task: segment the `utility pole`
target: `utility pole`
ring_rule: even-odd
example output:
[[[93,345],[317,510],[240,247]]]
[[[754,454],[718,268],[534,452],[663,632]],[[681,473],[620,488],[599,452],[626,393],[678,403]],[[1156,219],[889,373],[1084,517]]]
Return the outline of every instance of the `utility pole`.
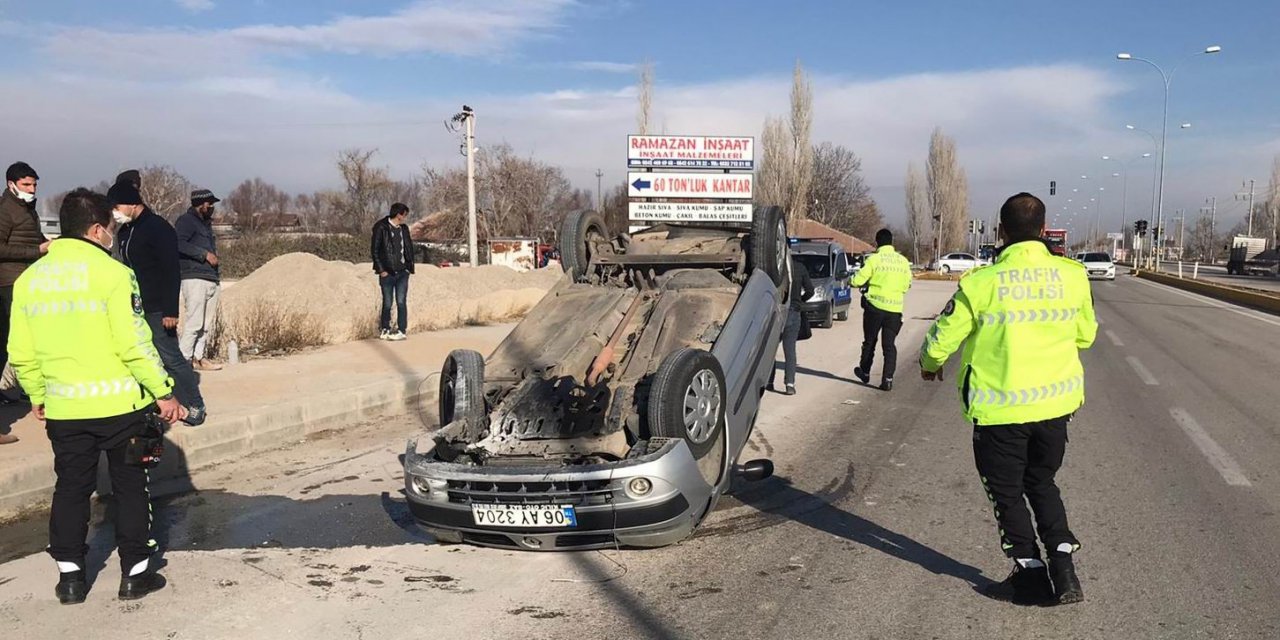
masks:
[[[597,211],[601,211],[603,209],[602,198],[602,176],[604,175],[601,169],[597,169],[595,175],[597,178]]]
[[[1241,200],[1247,197],[1248,205],[1248,212],[1247,216],[1248,222],[1248,228],[1247,235],[1252,238],[1252,229],[1254,209],[1254,194],[1255,180],[1248,180],[1249,189],[1248,193],[1236,193],[1236,199]]]
[[[474,154],[478,150],[475,145],[475,112],[468,105],[463,105],[461,111],[453,116],[445,125],[452,132],[457,133],[459,123],[463,128],[463,142],[461,146],[461,152],[466,158],[468,205],[468,226],[469,262],[472,267],[478,266],[478,249],[477,214],[475,188],[475,171]]]
[[[1216,196],[1209,198],[1210,206],[1210,241],[1209,254],[1210,262],[1216,261],[1216,248],[1217,244],[1216,231]]]
[[[1178,215],[1179,226],[1178,245],[1178,252],[1179,260],[1183,258],[1185,245],[1184,240],[1184,233],[1185,211],[1186,210],[1180,209],[1177,211]]]

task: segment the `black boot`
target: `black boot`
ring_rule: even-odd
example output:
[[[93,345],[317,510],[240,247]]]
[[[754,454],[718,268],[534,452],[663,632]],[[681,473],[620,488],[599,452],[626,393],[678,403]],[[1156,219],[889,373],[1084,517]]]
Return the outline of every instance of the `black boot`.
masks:
[[[83,603],[86,599],[88,588],[84,571],[62,572],[58,583],[54,589],[60,603],[64,605]]]
[[[854,376],[861,381],[864,385],[869,384],[870,378],[869,374],[860,367],[855,367]]]
[[[118,594],[119,600],[135,600],[140,599],[151,593],[162,589],[166,584],[164,577],[151,571],[147,571],[137,576],[127,576],[122,578]]]
[[[893,387],[893,378],[883,378],[882,382],[880,387],[882,391],[891,391]]]
[[[1049,558],[1049,572],[1054,591],[1054,598],[1052,604],[1061,605],[1082,602],[1084,598],[1081,584],[1076,574],[1072,557],[1068,555]]]
[[[1048,571],[1044,566],[1033,568],[1024,568],[1019,565],[1015,565],[1014,569],[1004,581],[990,585],[982,589],[982,593],[992,599],[1009,602],[1020,605],[1040,605],[1051,601],[1053,596]]]

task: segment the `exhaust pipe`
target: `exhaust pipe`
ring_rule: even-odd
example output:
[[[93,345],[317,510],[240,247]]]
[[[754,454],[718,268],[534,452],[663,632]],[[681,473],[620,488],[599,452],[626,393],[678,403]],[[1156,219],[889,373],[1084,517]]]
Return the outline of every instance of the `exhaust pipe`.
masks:
[[[764,480],[770,477],[774,474],[774,465],[772,461],[767,459],[759,459],[749,461],[743,464],[740,469],[740,473],[743,479],[752,482]]]

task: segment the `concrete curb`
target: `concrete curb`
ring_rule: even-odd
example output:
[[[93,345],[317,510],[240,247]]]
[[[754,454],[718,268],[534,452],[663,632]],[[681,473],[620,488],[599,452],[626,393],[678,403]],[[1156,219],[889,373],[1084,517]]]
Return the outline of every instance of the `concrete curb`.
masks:
[[[423,378],[412,376],[390,377],[387,381],[277,405],[268,405],[244,415],[212,420],[197,428],[174,426],[167,435],[168,443],[164,462],[151,472],[154,496],[189,490],[193,487],[187,478],[191,471],[254,453],[279,448],[304,439],[310,435],[398,411],[409,410],[414,417],[436,414],[432,406],[438,396],[437,372]],[[55,479],[52,454],[0,469],[0,520],[11,518],[26,510],[47,505],[53,492]]]
[[[1194,280],[1156,272],[1135,270],[1134,274],[1143,279],[1206,296],[1212,298],[1270,313],[1280,315],[1280,295],[1269,295],[1263,292]]]

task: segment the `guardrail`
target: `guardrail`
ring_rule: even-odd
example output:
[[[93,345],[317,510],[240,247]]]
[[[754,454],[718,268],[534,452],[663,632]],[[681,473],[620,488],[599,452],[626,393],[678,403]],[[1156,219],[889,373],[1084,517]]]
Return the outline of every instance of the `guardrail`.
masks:
[[[1144,279],[1220,300],[1274,314],[1280,315],[1280,294],[1270,293],[1259,290],[1236,287],[1192,279],[1183,278],[1173,275],[1146,270],[1133,269],[1133,274]]]

